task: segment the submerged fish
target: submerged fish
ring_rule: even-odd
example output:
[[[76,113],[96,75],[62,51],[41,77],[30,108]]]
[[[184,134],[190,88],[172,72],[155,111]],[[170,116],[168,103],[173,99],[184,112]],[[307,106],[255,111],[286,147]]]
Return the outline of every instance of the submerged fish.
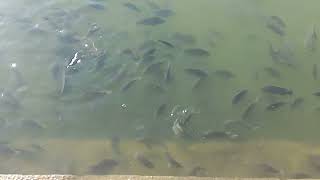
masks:
[[[182,168],[184,167],[180,164],[182,163],[177,162],[171,155],[167,150],[165,153],[165,156],[168,162],[168,168]]]
[[[283,27],[286,27],[286,25],[284,21],[281,17],[277,16],[273,16],[275,15],[271,16],[270,15],[270,19],[271,19],[276,23]]]
[[[201,87],[204,82],[205,82],[207,78],[205,77],[203,77],[198,79],[193,83],[192,88],[192,90],[195,90]]]
[[[165,20],[159,17],[152,17],[144,19],[143,19],[137,22],[136,24],[141,25],[155,26],[158,25],[165,23]]]
[[[265,67],[264,70],[267,74],[274,78],[275,78],[279,79],[280,77],[280,72],[277,70],[271,67]]]
[[[320,91],[318,92],[313,93],[314,96],[320,96]]]
[[[91,174],[100,175],[109,174],[115,167],[119,165],[119,164],[116,160],[110,159],[105,159],[101,161],[94,165],[90,167],[89,168],[89,173]]]
[[[206,169],[202,167],[198,166],[197,166],[193,168],[192,169],[188,175],[191,176],[205,176],[206,172]]]
[[[167,41],[161,40],[159,40],[157,41],[171,48],[174,48],[174,45],[171,43]]]
[[[141,10],[135,5],[132,3],[129,2],[122,4],[129,9],[134,11],[137,12],[141,12]]]
[[[253,102],[247,106],[246,110],[243,112],[242,116],[242,120],[245,120],[249,118],[249,117],[252,113],[256,107],[257,105],[257,101]]]
[[[25,129],[28,130],[32,130],[39,131],[44,129],[44,127],[40,124],[37,122],[33,120],[23,120],[21,123],[21,128],[25,130]]]
[[[312,52],[314,52],[316,49],[318,37],[315,27],[315,25],[312,25],[312,29],[311,32],[308,32],[304,41],[304,47],[308,50]]]
[[[88,91],[84,92],[83,97],[81,97],[81,100],[87,102],[87,101],[91,101],[102,98],[107,95],[111,94],[113,92],[110,90],[102,90],[98,91]]]
[[[96,23],[93,23],[89,29],[87,35],[87,37],[91,36],[97,32],[101,29]]]
[[[171,82],[173,79],[173,77],[171,71],[171,64],[172,63],[168,62],[167,70],[165,71],[164,76],[164,81],[167,83]]]
[[[270,111],[274,111],[280,108],[281,107],[282,107],[288,103],[284,102],[280,101],[281,102],[276,102],[271,104],[266,107],[266,110]]]
[[[166,62],[158,62],[151,64],[145,68],[145,71],[144,69],[143,74],[156,73],[161,73],[162,75],[161,70],[161,66]]]
[[[139,80],[140,80],[140,78],[136,78],[134,79],[133,79],[124,84],[120,89],[123,93],[124,92],[128,90],[130,88]]]
[[[66,80],[66,71],[65,67],[61,64],[56,63],[51,66],[51,72],[54,80],[57,81],[58,87],[58,92],[61,96],[64,93]]]
[[[176,40],[177,41],[182,44],[195,44],[196,42],[196,38],[190,34],[186,34],[177,32],[172,35],[172,39]]]
[[[262,88],[263,93],[264,92],[277,95],[292,95],[293,93],[293,91],[289,89],[281,87],[270,85],[268,85]]]
[[[317,64],[314,64],[312,70],[312,75],[314,80],[317,80],[318,75],[318,71]]]
[[[155,117],[157,118],[164,114],[167,108],[167,104],[165,103],[164,103],[160,105],[157,109],[155,113]]]
[[[235,78],[236,76],[234,73],[228,70],[217,70],[213,73],[216,75],[222,78],[227,79]]]
[[[280,174],[280,170],[277,169],[271,165],[266,163],[260,163],[259,165],[258,163],[256,167],[260,170],[259,171],[265,174],[271,174],[275,175],[276,174]]]
[[[142,154],[137,152],[134,157],[140,164],[147,168],[152,169],[155,167],[153,163],[153,162],[150,161],[147,157]]]
[[[184,69],[185,72],[189,74],[200,78],[204,78],[208,77],[208,74],[205,70],[193,68],[188,68]]]
[[[97,3],[89,3],[88,6],[94,9],[102,11],[103,10],[105,10],[105,6],[101,4]]]
[[[301,106],[304,101],[304,98],[300,97],[299,97],[295,99],[294,100],[290,107],[293,109],[298,107]]]
[[[202,139],[226,139],[231,138],[228,136],[230,135],[223,131],[208,131],[206,132],[201,135]]]
[[[210,56],[210,54],[207,50],[199,48],[192,48],[188,49],[185,49],[184,52],[186,55],[198,57],[206,57]]]
[[[290,176],[290,179],[312,179],[312,176],[308,174],[301,172],[297,172],[299,173],[296,173]]]
[[[107,54],[106,51],[104,51],[100,53],[96,59],[95,71],[97,71],[101,69],[105,66],[105,62],[107,58]]]
[[[285,34],[285,27],[286,27],[284,22],[280,17],[276,16],[271,16],[267,21],[266,27],[271,30],[275,33],[281,36],[284,36]]]
[[[175,14],[172,10],[168,9],[161,9],[157,10],[154,12],[156,16],[157,16],[165,18],[172,16]]]
[[[234,104],[234,105],[239,103],[243,98],[244,100],[244,98],[248,92],[248,91],[249,90],[245,89],[243,90],[242,90],[236,93],[236,94],[232,99],[232,104]]]

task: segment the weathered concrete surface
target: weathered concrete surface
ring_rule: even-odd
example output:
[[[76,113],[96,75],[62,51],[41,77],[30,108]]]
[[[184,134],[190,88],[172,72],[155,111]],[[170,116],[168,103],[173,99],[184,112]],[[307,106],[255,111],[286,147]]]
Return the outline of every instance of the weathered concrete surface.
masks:
[[[279,180],[281,179],[273,178],[225,178],[205,177],[185,177],[163,176],[146,176],[124,175],[120,175],[98,176],[82,176],[60,175],[19,175],[14,174],[10,175],[0,175],[0,180],[150,180],[148,179],[157,180]],[[285,179],[288,180],[290,179]]]

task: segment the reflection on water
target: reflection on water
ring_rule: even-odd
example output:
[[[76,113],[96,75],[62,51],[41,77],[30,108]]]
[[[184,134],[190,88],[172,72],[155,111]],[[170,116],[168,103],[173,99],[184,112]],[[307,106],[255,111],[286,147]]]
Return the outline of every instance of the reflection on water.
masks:
[[[8,2],[0,2],[0,107],[0,173],[61,173],[84,174],[133,174],[156,175],[291,177],[299,178],[320,177],[320,152],[317,152],[318,130],[319,97],[318,76],[318,12],[316,8],[319,2],[311,0],[307,2],[295,1],[207,0],[198,1],[158,0],[127,1],[111,0],[51,1],[17,0]]]

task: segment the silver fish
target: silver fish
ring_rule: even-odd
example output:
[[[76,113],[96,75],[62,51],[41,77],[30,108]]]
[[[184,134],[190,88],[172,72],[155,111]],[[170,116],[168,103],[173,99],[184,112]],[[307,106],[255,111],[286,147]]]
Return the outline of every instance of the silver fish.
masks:
[[[312,25],[312,28],[310,32],[308,32],[304,41],[304,46],[308,51],[312,52],[316,51],[318,36],[316,30],[315,25]]]

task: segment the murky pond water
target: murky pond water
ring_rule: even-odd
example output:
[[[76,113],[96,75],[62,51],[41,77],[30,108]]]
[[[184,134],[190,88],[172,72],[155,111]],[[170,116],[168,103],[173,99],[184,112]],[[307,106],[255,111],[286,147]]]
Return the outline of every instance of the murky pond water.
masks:
[[[98,174],[125,174],[199,176],[292,177],[297,178],[320,177],[319,127],[320,103],[320,87],[318,34],[320,26],[319,21],[318,1],[285,0],[281,1],[271,0],[143,0],[139,1],[117,0],[46,0],[14,0],[0,2],[0,145],[0,173],[18,173],[41,174],[45,173]]]

